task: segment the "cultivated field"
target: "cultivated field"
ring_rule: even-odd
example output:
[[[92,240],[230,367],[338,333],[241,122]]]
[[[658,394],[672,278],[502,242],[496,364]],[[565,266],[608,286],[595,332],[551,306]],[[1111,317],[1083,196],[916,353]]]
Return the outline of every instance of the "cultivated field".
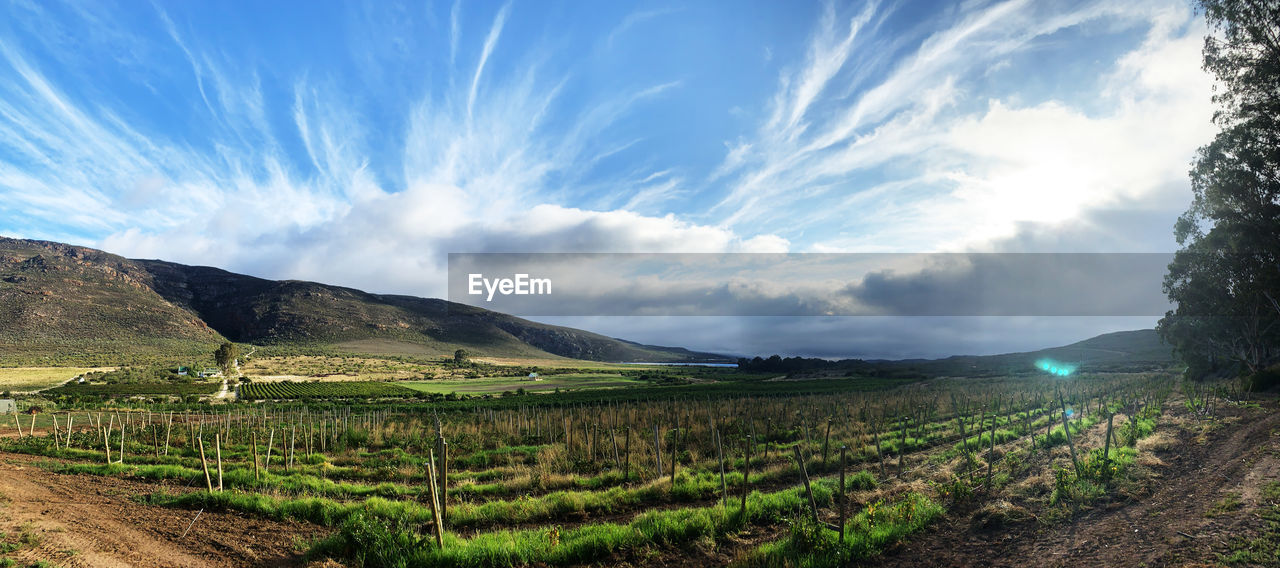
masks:
[[[568,374],[547,375],[536,380],[531,379],[526,376],[508,377],[489,377],[478,379],[461,379],[405,382],[400,384],[419,391],[433,393],[500,393],[522,389],[529,392],[541,392],[565,389],[589,389],[637,386],[646,384],[642,381],[626,377],[615,373],[566,373]]]
[[[1171,374],[1080,375],[1069,379],[1020,377],[894,383],[853,380],[737,383],[738,396],[701,384],[663,389],[618,387],[561,394],[419,401],[413,388],[444,381],[373,383],[332,382],[247,384],[267,398],[305,400],[301,403],[174,406],[107,403],[28,416],[3,425],[3,461],[20,482],[48,488],[119,487],[129,495],[129,515],[182,518],[205,535],[229,518],[246,518],[272,532],[260,538],[240,533],[229,561],[166,530],[135,537],[213,565],[328,562],[368,566],[652,565],[829,566],[871,562],[899,565],[1052,563],[1055,554],[1100,554],[1080,532],[1113,530],[1133,507],[1178,523],[1150,522],[1132,544],[1113,534],[1115,566],[1196,554],[1209,560],[1262,558],[1275,535],[1256,519],[1280,496],[1274,455],[1275,402],[1243,402],[1226,387],[1175,386]],[[22,541],[23,527],[7,528],[17,558],[44,558],[65,565],[99,565],[84,556]],[[1213,490],[1182,499],[1187,469],[1232,460]],[[474,380],[477,392],[517,384],[496,376]],[[606,374],[554,376],[559,381],[615,381],[621,377]],[[1204,551],[1194,545],[1197,533],[1216,530],[1220,540]],[[51,542],[79,536],[68,518]],[[40,493],[20,490],[15,513]],[[1228,534],[1223,523],[1252,524]]]
[[[92,371],[107,371],[115,368],[113,367],[16,367],[18,368],[0,368],[0,391],[27,392],[33,392],[58,385],[84,373]]]

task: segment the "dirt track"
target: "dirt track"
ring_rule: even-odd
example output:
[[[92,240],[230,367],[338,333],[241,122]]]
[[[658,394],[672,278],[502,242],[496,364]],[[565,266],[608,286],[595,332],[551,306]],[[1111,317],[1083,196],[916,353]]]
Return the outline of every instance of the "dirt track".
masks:
[[[1034,521],[1002,530],[987,531],[973,527],[972,509],[953,512],[931,530],[882,559],[883,566],[1080,566],[1159,566],[1216,565],[1232,538],[1255,533],[1260,523],[1254,512],[1259,505],[1259,487],[1280,478],[1280,414],[1273,399],[1264,403],[1265,409],[1225,409],[1226,422],[1201,438],[1185,427],[1194,424],[1180,405],[1171,404],[1159,430],[1177,440],[1173,447],[1158,454],[1165,464],[1154,468],[1159,477],[1153,480],[1151,494],[1136,501],[1100,504],[1067,523],[1043,528]],[[1207,514],[1230,493],[1240,494],[1243,504],[1238,510],[1211,516]]]
[[[197,512],[144,505],[131,501],[130,496],[159,490],[160,486],[110,477],[53,474],[32,464],[34,457],[0,452],[0,531],[12,536],[29,532],[38,540],[6,555],[23,566],[42,559],[63,567],[154,567],[293,566],[302,564],[293,543],[314,536],[314,529],[299,524],[274,522],[236,514],[205,511],[193,522]]]

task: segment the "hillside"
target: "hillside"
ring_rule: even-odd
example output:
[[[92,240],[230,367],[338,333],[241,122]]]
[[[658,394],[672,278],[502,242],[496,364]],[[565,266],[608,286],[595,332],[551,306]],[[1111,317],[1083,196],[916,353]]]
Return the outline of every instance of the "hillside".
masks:
[[[1040,359],[1049,359],[1077,366],[1083,370],[1101,371],[1112,370],[1140,370],[1167,365],[1174,362],[1171,347],[1163,343],[1154,329],[1145,329],[1104,334],[1067,345],[1034,351],[984,356],[955,356],[942,359],[925,361],[921,360],[895,362],[896,365],[912,368],[933,375],[957,375],[961,376],[1013,374],[1031,371]]]
[[[224,338],[197,315],[168,301],[154,290],[150,274],[128,259],[95,250],[56,243],[0,238],[0,358],[7,362],[63,364],[101,361],[100,354],[167,353],[180,357],[209,352]]]
[[[0,352],[9,360],[58,362],[96,360],[112,354],[167,355],[210,352],[224,338],[246,343],[271,344],[335,345],[344,350],[439,356],[463,347],[476,355],[502,357],[563,357],[603,361],[655,361],[724,360],[718,356],[679,349],[641,345],[575,329],[542,324],[494,312],[437,299],[372,294],[349,288],[302,281],[273,281],[216,269],[151,260],[132,260],[93,249],[43,241],[0,239]]]

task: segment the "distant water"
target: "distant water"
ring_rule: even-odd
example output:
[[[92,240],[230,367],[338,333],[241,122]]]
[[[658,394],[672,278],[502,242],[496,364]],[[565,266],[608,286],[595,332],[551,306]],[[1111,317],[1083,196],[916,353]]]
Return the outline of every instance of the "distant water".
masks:
[[[694,366],[713,367],[734,368],[738,366],[736,363],[698,363],[676,362],[663,362],[659,363],[651,362],[624,362],[620,364],[645,365],[680,366]]]

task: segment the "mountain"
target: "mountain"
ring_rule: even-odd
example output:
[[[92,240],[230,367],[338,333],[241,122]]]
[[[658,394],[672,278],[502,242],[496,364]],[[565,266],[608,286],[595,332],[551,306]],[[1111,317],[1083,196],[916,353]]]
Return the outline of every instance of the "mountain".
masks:
[[[114,354],[124,357],[180,357],[208,353],[223,340],[262,344],[331,345],[345,351],[441,356],[461,347],[479,356],[536,358],[556,356],[599,361],[725,361],[722,356],[674,348],[643,345],[570,328],[543,324],[444,300],[368,293],[350,288],[294,280],[274,281],[211,268],[153,260],[132,260],[93,249],[45,241],[0,238],[0,361],[44,362],[99,361]]]
[[[1037,362],[1046,359],[1092,371],[1123,370],[1142,370],[1166,366],[1174,361],[1171,347],[1163,342],[1153,328],[1143,330],[1123,331],[1104,334],[1067,345],[1034,351],[984,356],[956,356],[934,360],[897,361],[888,364],[914,369],[932,375],[955,375],[960,376],[1013,374],[1033,371]]]
[[[876,360],[846,359],[836,361],[812,358],[770,356],[738,360],[738,367],[754,371],[790,374],[794,376],[864,376],[915,379],[929,377],[971,377],[1043,374],[1041,363],[1060,368],[1072,368],[1082,371],[1142,371],[1165,368],[1174,362],[1171,347],[1161,341],[1154,329],[1108,333],[1068,345],[1035,351],[982,356],[954,356],[941,359]]]

